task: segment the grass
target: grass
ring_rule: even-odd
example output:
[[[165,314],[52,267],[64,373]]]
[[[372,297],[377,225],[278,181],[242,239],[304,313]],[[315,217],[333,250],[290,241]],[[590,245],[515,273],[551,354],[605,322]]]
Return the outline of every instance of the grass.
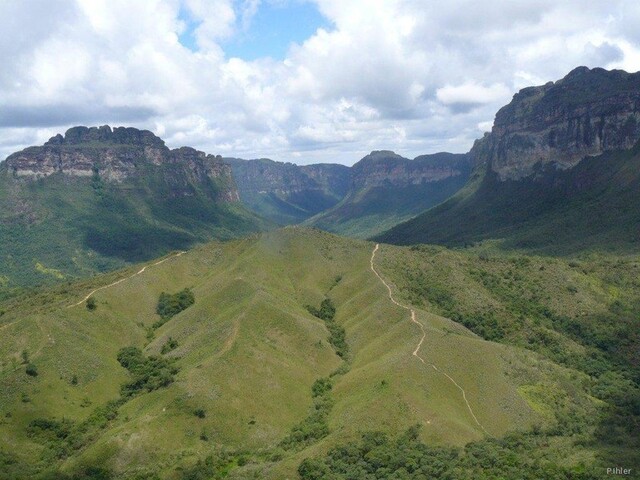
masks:
[[[469,413],[459,390],[443,375],[411,355],[421,335],[406,311],[390,303],[384,287],[368,267],[373,243],[337,237],[314,229],[287,228],[270,233],[199,246],[114,286],[92,294],[98,308],[90,312],[83,304],[68,309],[92,290],[138,271],[140,266],[2,303],[0,359],[0,448],[16,479],[52,468],[70,475],[94,467],[106,468],[119,478],[145,478],[178,479],[197,470],[223,472],[230,478],[294,478],[302,459],[321,455],[374,429],[396,435],[420,423],[419,440],[431,446],[461,447],[485,437]],[[561,402],[573,416],[594,415],[599,408],[587,374],[567,364],[560,366],[544,352],[486,341],[442,315],[442,305],[432,305],[414,293],[403,272],[416,261],[436,277],[450,274],[466,287],[450,294],[464,306],[498,302],[466,268],[478,259],[440,248],[428,251],[382,246],[375,264],[400,297],[412,302],[428,334],[420,354],[462,385],[478,419],[493,436],[501,437],[511,430],[558,426],[558,419],[547,416],[550,402]],[[178,369],[172,382],[132,397],[118,407],[118,414],[67,459],[49,459],[45,440],[29,434],[29,423],[37,419],[81,425],[97,411],[120,397],[120,387],[133,379],[117,360],[120,348],[136,346],[142,359],[160,356]],[[572,267],[559,262],[543,264],[555,282],[555,275],[567,275],[579,291],[567,291],[558,301],[559,313],[570,314],[565,298],[582,298],[580,307],[601,308],[614,296],[625,306],[635,281],[624,273],[616,282],[607,280],[614,270],[580,273],[588,264]],[[303,448],[284,449],[277,447],[309,414],[319,401],[331,400],[321,419],[325,429]],[[166,321],[149,341],[147,331],[160,318],[156,311],[161,292],[193,291],[195,302]],[[348,349],[349,369],[334,349],[326,322],[308,312],[305,305],[319,305],[329,297],[336,310],[332,322],[344,329]],[[563,433],[556,442],[592,457],[597,448],[590,444],[573,445],[576,440]],[[20,353],[25,349],[38,370],[38,377],[26,376]],[[487,271],[495,275],[503,268],[517,269],[509,259],[497,259]],[[534,257],[529,265],[517,267],[533,278],[542,261]],[[563,341],[579,353],[585,347],[568,334]],[[606,397],[606,386],[622,381],[614,375],[597,396]],[[193,414],[200,409],[206,412],[204,419]]]
[[[459,190],[464,184],[468,178],[467,173],[436,182],[400,187],[389,186],[368,188],[352,191],[336,205],[316,215],[305,221],[305,225],[310,225],[329,231],[357,238],[367,238],[379,234],[445,200]]]
[[[218,193],[225,187],[223,179],[217,183],[189,181],[186,173],[172,165],[139,165],[140,175],[117,184],[104,183],[100,179],[78,178],[57,174],[35,181],[12,178],[5,170],[0,172],[0,297],[17,293],[17,288],[38,285],[52,285],[65,280],[73,280],[122,267],[127,264],[147,260],[177,249],[183,249],[213,238],[227,239],[263,228],[265,224],[239,205],[227,204],[217,200]]]
[[[501,248],[508,251],[518,250],[527,253],[571,256],[577,252],[606,251],[616,254],[635,254],[639,248],[637,226],[640,221],[640,210],[637,199],[640,188],[640,144],[629,150],[608,152],[596,157],[589,157],[570,170],[562,171],[551,168],[537,172],[536,176],[517,181],[499,182],[494,173],[484,171],[485,167],[477,168],[469,183],[457,194],[443,203],[400,225],[379,236],[379,240],[402,245],[432,243],[458,247],[471,245],[490,240],[496,240]]]

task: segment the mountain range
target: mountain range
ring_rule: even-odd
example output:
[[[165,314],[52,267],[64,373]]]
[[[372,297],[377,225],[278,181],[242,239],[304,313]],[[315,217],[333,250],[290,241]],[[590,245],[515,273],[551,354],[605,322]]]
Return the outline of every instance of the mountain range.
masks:
[[[460,189],[467,182],[471,169],[469,155],[442,153],[420,156],[412,160],[405,158],[390,151],[374,151],[350,167],[336,164],[297,165],[263,159],[259,160],[223,159],[232,165],[234,177],[238,185],[241,200],[252,211],[280,225],[302,223],[329,231],[359,238],[366,238],[379,233],[443,201]]]
[[[105,127],[76,127],[52,138],[42,146],[29,148],[11,155],[0,166],[0,277],[7,286],[28,285],[73,278],[151,258],[213,238],[229,238],[266,228],[267,223],[245,209],[241,204],[230,166],[218,158],[187,147],[171,150],[151,132],[122,127],[113,129]]]
[[[507,248],[517,248],[546,253],[568,254],[596,248],[635,252],[640,244],[640,144],[640,74],[579,67],[557,82],[520,90],[510,103],[497,113],[492,131],[476,142],[470,152],[475,165],[471,180],[462,190],[442,204],[378,236],[380,240],[399,244],[434,243],[459,246],[490,239],[498,240]]]
[[[79,480],[328,479],[593,480],[607,477],[614,466],[636,472],[640,465],[640,258],[638,247],[640,216],[640,74],[579,67],[560,80],[522,90],[497,113],[493,128],[466,154],[437,153],[410,160],[389,151],[374,151],[353,165],[296,165],[272,161],[223,158],[185,147],[171,150],[152,132],[123,127],[75,127],[45,143],[10,155],[0,170],[0,480]]]

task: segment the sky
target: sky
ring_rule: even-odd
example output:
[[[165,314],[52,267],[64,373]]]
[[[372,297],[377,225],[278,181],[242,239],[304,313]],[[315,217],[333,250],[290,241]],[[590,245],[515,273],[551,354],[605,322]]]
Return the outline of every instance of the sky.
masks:
[[[269,158],[301,164],[324,162],[352,164],[373,150],[392,150],[409,158],[439,151],[466,152],[491,127],[495,114],[519,89],[560,79],[577,66],[617,68],[632,72],[640,70],[640,3],[635,0],[483,0],[52,0],[0,0],[0,159],[29,145],[37,145],[75,125],[131,126],[151,130],[173,148],[188,145],[210,153],[245,158]]]

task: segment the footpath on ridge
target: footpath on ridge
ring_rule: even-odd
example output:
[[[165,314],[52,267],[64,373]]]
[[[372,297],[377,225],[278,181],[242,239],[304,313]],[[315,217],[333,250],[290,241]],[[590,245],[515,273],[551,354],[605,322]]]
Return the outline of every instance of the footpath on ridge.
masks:
[[[443,375],[457,387],[461,392],[465,403],[469,411],[475,422],[482,430],[486,435],[490,435],[477,418],[467,398],[465,390],[449,375],[445,372],[438,368],[435,364],[426,362],[419,352],[426,337],[426,332],[423,324],[417,320],[415,310],[396,301],[393,296],[391,287],[389,285],[376,270],[374,266],[374,260],[376,253],[379,249],[379,244],[376,244],[371,256],[370,263],[371,269],[376,276],[388,290],[388,297],[394,304],[410,312],[410,320],[419,327],[422,335],[417,345],[412,354],[425,365],[431,366],[434,370]]]

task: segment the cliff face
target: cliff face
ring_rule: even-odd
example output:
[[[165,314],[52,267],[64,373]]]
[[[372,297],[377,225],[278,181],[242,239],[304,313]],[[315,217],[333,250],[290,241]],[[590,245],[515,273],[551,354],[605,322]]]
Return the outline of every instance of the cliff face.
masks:
[[[28,148],[12,155],[0,165],[0,274],[13,286],[55,282],[63,278],[73,278],[157,257],[173,250],[184,250],[197,243],[246,235],[264,228],[268,225],[242,207],[229,164],[214,156],[186,147],[170,150],[161,139],[149,132],[128,128],[104,128],[76,127],[54,137],[42,146]]]
[[[242,201],[255,212],[278,223],[296,223],[309,220],[315,225],[334,231],[345,221],[356,222],[363,214],[372,217],[386,208],[392,209],[383,215],[392,223],[397,211],[405,215],[417,213],[436,199],[443,200],[438,193],[457,188],[466,181],[471,167],[470,156],[444,153],[423,156],[410,160],[389,151],[374,151],[351,167],[337,164],[318,164],[301,166],[264,159],[254,160],[224,159],[231,163]],[[373,205],[360,203],[362,195],[375,188]],[[378,199],[385,195],[396,195],[397,201],[384,203]],[[357,208],[352,203],[357,196],[359,204]],[[451,179],[445,189],[439,188]],[[327,214],[327,219],[315,216]],[[334,212],[333,208],[339,208],[339,213]],[[404,195],[406,202],[400,199]]]
[[[608,71],[598,68],[578,67],[561,80],[541,86],[525,88],[515,95],[512,101],[497,112],[492,132],[476,143],[471,151],[476,162],[488,165],[497,175],[500,180],[516,180],[532,175],[541,167],[552,166],[562,170],[574,167],[585,157],[601,155],[605,151],[630,149],[640,138],[640,73],[631,74],[621,71]]]
[[[404,187],[442,181],[452,177],[467,175],[470,167],[470,162],[467,155],[460,155],[445,153],[419,156],[412,160],[407,159],[390,151],[374,151],[355,164],[352,169],[352,188],[357,189],[388,186],[399,187]]]
[[[317,165],[301,166],[290,163],[277,162],[267,159],[248,160],[236,159],[224,159],[231,163],[237,183],[242,194],[248,195],[256,193],[263,194],[274,194],[286,196],[312,190],[323,190],[328,194],[340,197],[344,195],[348,186],[348,176],[349,168],[343,165],[321,164]]]
[[[350,170],[350,188],[344,198],[335,206],[309,219],[306,223],[330,231],[362,238],[367,238],[410,218],[443,201],[461,188],[469,177],[472,165],[469,154],[440,153],[420,156],[412,160],[405,158],[390,151],[374,151],[355,164]]]
[[[280,224],[297,223],[321,211],[334,205],[343,198],[349,187],[349,168],[343,165],[322,164],[305,166],[300,166],[290,163],[277,162],[267,159],[246,160],[232,158],[224,160],[231,164],[234,178],[238,186],[240,198],[245,205],[260,215]]]
[[[238,192],[233,181],[230,165],[223,162],[220,156],[209,155],[188,147],[170,150],[163,141],[151,132],[132,128],[101,126],[103,127],[75,127],[68,130],[64,136],[56,135],[42,146],[30,147],[9,156],[1,167],[13,178],[34,179],[43,178],[57,173],[73,177],[92,177],[96,175],[105,182],[118,183],[140,176],[150,168],[167,168],[166,179],[167,183],[176,187],[173,195],[189,195],[189,190],[183,187],[190,183],[202,183],[211,180],[219,186],[216,200],[234,202],[239,200]]]

